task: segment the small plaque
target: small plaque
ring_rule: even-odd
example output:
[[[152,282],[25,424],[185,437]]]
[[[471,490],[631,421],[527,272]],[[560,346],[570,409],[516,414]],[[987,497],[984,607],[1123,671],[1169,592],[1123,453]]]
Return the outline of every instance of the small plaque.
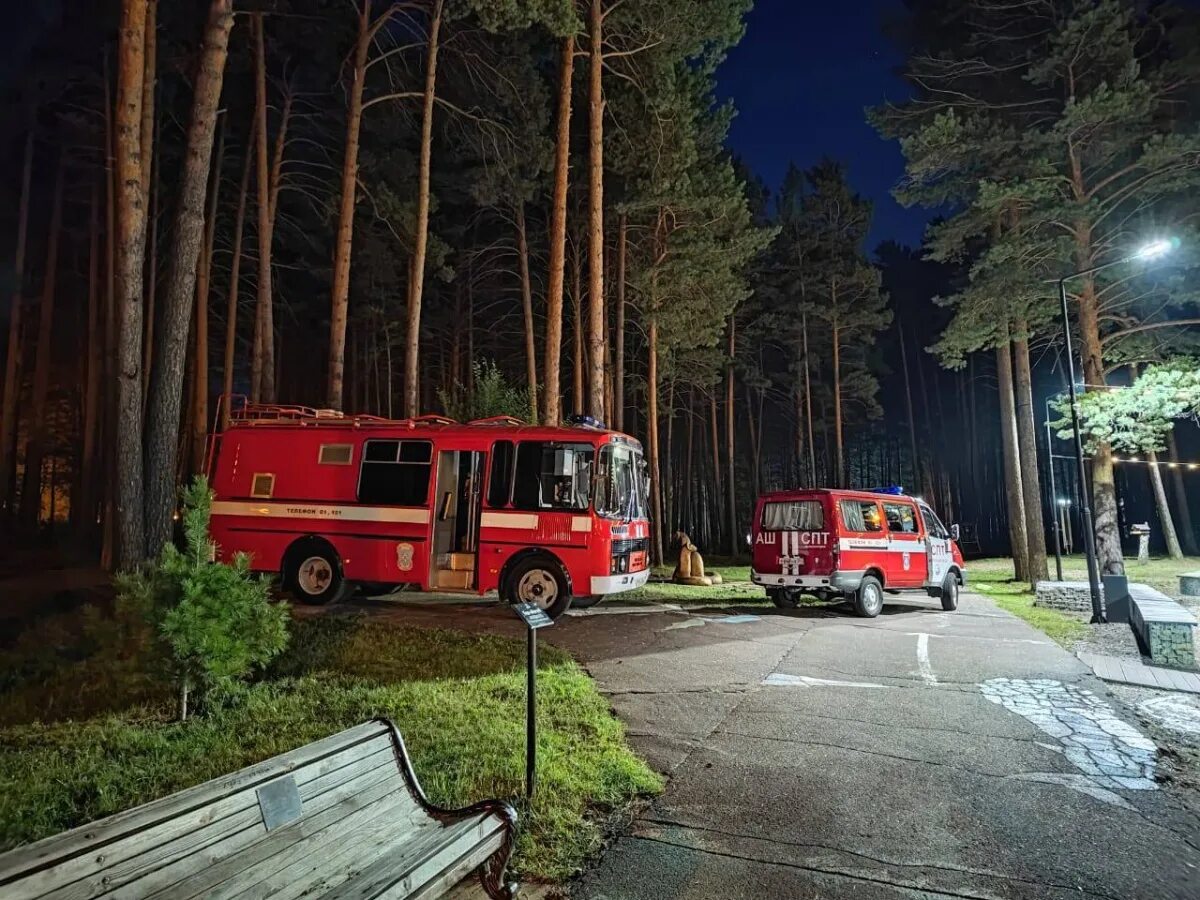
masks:
[[[266,784],[256,791],[265,828],[270,831],[298,820],[302,814],[302,802],[294,778],[289,775]]]
[[[553,620],[538,606],[534,603],[519,603],[512,606],[516,614],[525,622],[529,629],[535,630],[553,625]]]

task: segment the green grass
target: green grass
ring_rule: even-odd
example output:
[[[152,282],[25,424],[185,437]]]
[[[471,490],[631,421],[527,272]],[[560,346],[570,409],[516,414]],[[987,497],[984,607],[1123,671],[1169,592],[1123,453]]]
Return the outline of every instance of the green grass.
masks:
[[[769,604],[764,589],[750,582],[750,567],[746,565],[706,566],[707,572],[718,572],[722,577],[724,583],[710,587],[681,585],[670,581],[674,566],[656,567],[652,575],[652,580],[642,588],[615,596],[605,601],[606,605],[617,603],[640,605],[655,603],[670,603],[684,606],[695,605],[713,606],[728,605]]]
[[[40,838],[229,772],[379,715],[393,718],[404,735],[424,788],[435,803],[457,807],[488,797],[513,798],[521,794],[524,768],[524,646],[520,641],[441,630],[412,629],[356,619],[322,617],[295,623],[292,645],[261,680],[187,723],[172,722],[170,693],[163,683],[107,650],[81,660],[59,653],[63,665],[29,665],[0,684],[0,849]],[[627,747],[622,728],[591,680],[568,655],[547,646],[539,662],[539,786],[532,808],[518,803],[522,823],[513,867],[523,876],[558,881],[569,877],[602,843],[605,816],[661,789],[661,780]],[[18,661],[20,647],[1,661],[8,665]]]
[[[1147,563],[1141,564],[1134,558],[1125,558],[1125,569],[1130,581],[1144,583],[1172,597],[1179,597],[1179,575],[1188,572],[1200,570],[1200,557],[1186,557],[1180,560],[1174,560],[1167,558],[1151,558]],[[1064,579],[1087,581],[1086,561],[1082,555],[1074,555],[1063,558]],[[1050,570],[1053,577],[1055,571],[1053,555],[1050,559]]]
[[[1029,583],[1015,581],[1012,559],[1004,558],[994,559],[972,560],[967,563],[968,588],[988,596],[1001,608],[1017,616],[1043,632],[1062,646],[1070,648],[1088,632],[1087,624],[1081,617],[1053,609],[1034,606],[1034,596]]]

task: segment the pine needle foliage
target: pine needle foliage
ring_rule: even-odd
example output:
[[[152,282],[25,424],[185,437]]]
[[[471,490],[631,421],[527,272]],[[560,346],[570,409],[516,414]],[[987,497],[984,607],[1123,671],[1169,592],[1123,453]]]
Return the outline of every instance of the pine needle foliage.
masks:
[[[184,550],[168,543],[158,560],[118,578],[118,603],[127,610],[136,610],[148,621],[157,638],[152,652],[158,655],[163,668],[177,682],[180,718],[186,720],[196,692],[202,701],[231,689],[255,669],[264,666],[288,645],[290,618],[286,604],[271,602],[269,580],[251,574],[249,557],[239,553],[230,564],[215,562],[216,548],[209,534],[212,495],[206,479],[198,476],[183,492]]]

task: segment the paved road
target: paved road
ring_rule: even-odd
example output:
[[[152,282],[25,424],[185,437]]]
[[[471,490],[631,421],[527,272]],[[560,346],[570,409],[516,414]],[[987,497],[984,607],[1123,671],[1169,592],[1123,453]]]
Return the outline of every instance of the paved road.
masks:
[[[759,606],[708,611],[635,613],[610,605],[564,619],[542,636],[574,653],[584,663],[627,726],[631,741],[655,768],[671,776],[666,791],[571,889],[581,900],[732,900],[736,898],[1031,898],[1200,899],[1200,798],[1170,783],[1171,767],[1088,669],[1042,634],[978,596],[965,594],[959,611],[944,614],[935,602],[890,605],[876,621],[822,607],[783,612]],[[521,624],[505,609],[474,606],[432,607],[381,601],[362,604],[375,613],[408,624],[521,634]]]
[[[955,614],[924,604],[895,605],[873,622],[819,609],[782,613],[745,609],[758,619],[723,619],[709,614],[589,615],[562,623],[553,638],[579,655],[627,724],[634,746],[671,779],[665,794],[642,814],[571,893],[590,900],[698,898],[892,898],[905,897],[1036,898],[1200,898],[1200,802],[1159,779],[1168,773],[1148,739],[1114,711],[1107,691],[1078,661],[1035,630],[978,596],[967,595]]]

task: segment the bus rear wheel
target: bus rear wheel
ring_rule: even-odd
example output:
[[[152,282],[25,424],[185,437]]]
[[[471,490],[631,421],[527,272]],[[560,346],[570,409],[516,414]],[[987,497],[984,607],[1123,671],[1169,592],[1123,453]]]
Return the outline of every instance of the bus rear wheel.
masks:
[[[327,542],[315,540],[294,545],[290,550],[285,561],[283,575],[284,585],[298,602],[310,605],[322,605],[343,600],[350,594],[351,587],[344,577],[337,553]]]
[[[532,603],[540,608],[552,619],[556,619],[570,608],[572,599],[566,578],[557,562],[543,554],[527,558],[517,563],[508,574],[505,585],[505,598],[510,604]]]

